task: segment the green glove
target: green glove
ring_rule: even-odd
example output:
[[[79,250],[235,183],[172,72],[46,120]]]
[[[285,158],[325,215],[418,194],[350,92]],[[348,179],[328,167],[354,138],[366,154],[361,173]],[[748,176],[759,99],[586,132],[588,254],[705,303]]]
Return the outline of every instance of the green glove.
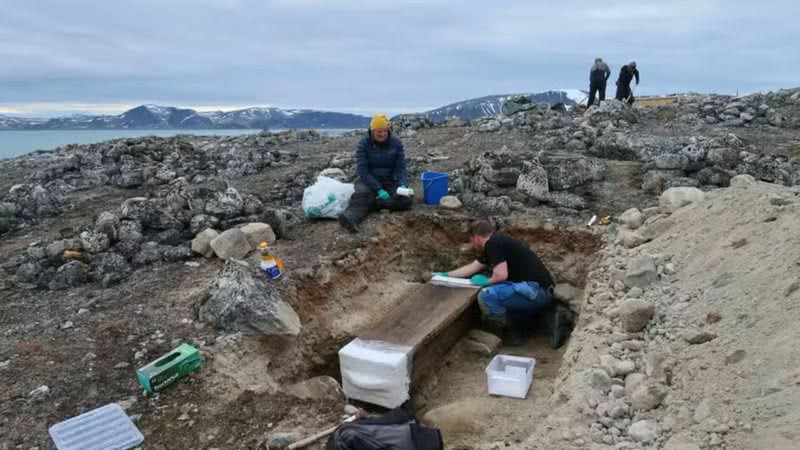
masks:
[[[489,279],[487,276],[480,274],[475,274],[477,275],[473,275],[470,279],[470,282],[475,285],[483,287],[483,286],[487,286],[489,283]]]
[[[434,276],[449,277],[448,272],[434,272],[433,271],[432,276]]]
[[[390,196],[388,192],[383,189],[379,189],[377,197],[382,200],[389,200],[390,198]]]

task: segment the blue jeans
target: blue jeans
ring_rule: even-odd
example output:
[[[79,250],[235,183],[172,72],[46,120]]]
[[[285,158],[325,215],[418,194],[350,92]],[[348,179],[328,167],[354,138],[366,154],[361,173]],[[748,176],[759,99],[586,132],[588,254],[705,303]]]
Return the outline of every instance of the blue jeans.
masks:
[[[478,304],[484,316],[489,317],[507,317],[511,313],[518,313],[531,314],[545,309],[552,304],[552,293],[550,289],[542,287],[537,282],[523,282],[519,283],[503,282],[482,288],[478,294]]]

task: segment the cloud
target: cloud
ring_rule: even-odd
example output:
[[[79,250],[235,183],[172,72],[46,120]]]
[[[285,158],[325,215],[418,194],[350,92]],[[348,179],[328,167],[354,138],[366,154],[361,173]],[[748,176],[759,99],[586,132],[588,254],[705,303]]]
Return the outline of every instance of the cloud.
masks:
[[[800,30],[793,21],[800,11],[797,1],[777,0],[756,4],[748,1],[696,0],[657,1],[487,2],[472,0],[343,1],[303,0],[146,0],[122,2],[39,0],[35,2],[8,2],[0,19],[0,93],[6,109],[22,104],[62,109],[68,105],[122,105],[148,103],[216,106],[259,105],[304,106],[333,110],[406,112],[421,105],[437,106],[486,94],[545,90],[559,87],[586,88],[588,67],[595,56],[602,56],[615,68],[635,58],[642,74],[641,94],[689,91],[749,92],[800,84],[800,61],[795,56]]]

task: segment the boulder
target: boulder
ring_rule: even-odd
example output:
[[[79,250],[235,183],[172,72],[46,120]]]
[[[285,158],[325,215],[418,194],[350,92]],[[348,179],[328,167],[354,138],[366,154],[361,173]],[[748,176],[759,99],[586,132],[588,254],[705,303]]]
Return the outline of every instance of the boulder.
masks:
[[[122,255],[112,252],[105,252],[97,255],[92,259],[90,267],[90,275],[96,282],[101,282],[104,287],[108,287],[117,284],[126,278],[131,269],[127,261]]]
[[[667,395],[668,392],[666,386],[659,383],[645,383],[639,385],[633,392],[631,396],[631,406],[636,411],[645,412],[658,407],[663,401]]]
[[[226,260],[231,258],[240,259],[244,258],[255,247],[250,245],[245,234],[238,228],[233,228],[225,231],[211,241],[210,245],[214,252],[218,257]]]
[[[191,248],[193,252],[200,254],[207,258],[210,258],[214,256],[214,251],[211,247],[211,242],[220,235],[217,231],[210,228],[208,228],[197,234],[192,241]]]
[[[455,196],[443,196],[440,201],[440,206],[446,209],[458,209],[462,207],[462,202]]]
[[[655,260],[650,256],[641,256],[625,273],[624,280],[625,286],[629,288],[636,287],[646,290],[647,287],[658,279],[658,274]]]
[[[631,208],[623,212],[620,216],[620,221],[625,225],[632,230],[637,229],[643,225],[645,219],[643,214],[636,208]]]
[[[623,330],[627,332],[639,332],[645,327],[653,315],[656,307],[651,303],[641,299],[627,299],[622,302],[619,311],[620,317]]]
[[[627,395],[632,395],[635,391],[645,380],[645,375],[641,373],[635,372],[627,375],[624,380],[624,390]]]
[[[524,163],[524,172],[518,177],[516,188],[524,194],[531,198],[538,199],[545,197],[549,190],[548,176],[546,170],[538,161]]]
[[[50,280],[48,287],[52,290],[58,290],[77,286],[88,281],[89,266],[79,261],[69,261],[58,268],[52,280]]]
[[[80,233],[80,238],[82,247],[86,252],[94,254],[102,252],[109,248],[110,244],[110,239],[105,233],[94,231],[84,231]]]
[[[260,243],[265,242],[272,245],[276,240],[276,236],[271,227],[265,223],[253,222],[255,223],[248,223],[240,228],[247,240],[250,244],[250,248],[253,249],[257,247]]]
[[[215,192],[212,197],[205,202],[205,213],[225,218],[232,218],[241,215],[245,203],[242,197],[236,189],[229,187],[223,192]]]
[[[217,328],[232,332],[240,332],[247,335],[298,335],[301,330],[300,319],[290,305],[283,301],[275,284],[256,274],[254,270],[229,261],[212,282],[207,299],[200,312],[202,318]]]
[[[664,208],[670,211],[674,211],[682,207],[695,202],[699,202],[704,199],[705,195],[701,190],[693,187],[672,187],[662,193],[659,199],[659,205]]]

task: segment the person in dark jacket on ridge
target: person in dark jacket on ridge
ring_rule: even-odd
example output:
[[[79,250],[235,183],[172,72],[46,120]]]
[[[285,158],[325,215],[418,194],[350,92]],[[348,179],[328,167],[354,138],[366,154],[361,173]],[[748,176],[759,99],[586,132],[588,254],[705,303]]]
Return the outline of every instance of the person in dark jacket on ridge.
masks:
[[[635,99],[630,86],[631,81],[635,78],[637,87],[640,80],[639,72],[635,61],[622,67],[617,81],[616,100],[625,101],[632,105]]]
[[[590,92],[587,107],[594,105],[595,95],[599,94],[598,104],[605,100],[606,92],[606,85],[611,73],[608,65],[600,58],[596,58],[593,65],[590,70]]]
[[[391,135],[388,118],[382,114],[376,114],[371,120],[368,134],[359,142],[356,153],[358,180],[355,184],[355,191],[351,198],[348,208],[339,218],[340,224],[350,232],[358,232],[358,226],[371,210],[387,209],[394,211],[403,211],[411,209],[412,201],[410,197],[397,194],[399,188],[405,189],[408,183],[405,158],[403,145],[399,139]]]

